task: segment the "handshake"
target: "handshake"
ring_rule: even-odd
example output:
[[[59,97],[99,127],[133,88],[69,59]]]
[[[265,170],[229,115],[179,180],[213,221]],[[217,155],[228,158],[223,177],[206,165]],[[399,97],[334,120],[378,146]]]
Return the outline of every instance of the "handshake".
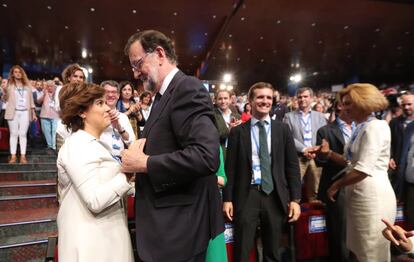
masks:
[[[314,159],[317,155],[320,158],[324,159],[328,159],[330,155],[333,152],[330,150],[329,143],[324,139],[323,138],[321,145],[308,147],[304,149],[303,154],[306,158],[310,159]]]

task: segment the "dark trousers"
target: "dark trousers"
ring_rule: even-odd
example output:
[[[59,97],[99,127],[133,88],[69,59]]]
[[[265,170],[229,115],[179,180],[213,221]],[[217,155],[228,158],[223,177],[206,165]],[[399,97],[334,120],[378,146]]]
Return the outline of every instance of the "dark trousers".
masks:
[[[406,181],[404,189],[404,211],[405,221],[407,224],[407,228],[404,229],[407,230],[413,230],[414,228],[414,184],[408,183]]]
[[[263,262],[280,261],[278,253],[278,250],[284,226],[286,225],[287,218],[276,192],[274,190],[269,196],[254,188],[249,190],[247,199],[245,205],[238,211],[234,214],[235,228],[234,258],[234,262],[249,262],[249,254],[254,244],[255,235],[257,227],[260,225],[261,229],[261,234],[263,246]]]
[[[196,255],[185,261],[186,262],[205,262],[206,260],[206,258],[207,250],[204,251]]]
[[[326,208],[326,217],[327,229],[329,245],[329,261],[333,261],[344,262],[349,261],[349,252],[346,246],[346,225],[345,202],[345,190],[341,189],[338,194],[335,203],[327,199]]]

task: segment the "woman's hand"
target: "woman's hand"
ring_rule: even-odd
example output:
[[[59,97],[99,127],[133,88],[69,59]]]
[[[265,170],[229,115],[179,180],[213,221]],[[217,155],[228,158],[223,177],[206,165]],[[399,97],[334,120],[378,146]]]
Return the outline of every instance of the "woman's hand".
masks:
[[[336,183],[333,183],[329,188],[327,191],[328,198],[333,202],[335,202],[335,197],[339,189],[339,188]]]
[[[386,227],[382,232],[383,236],[388,240],[394,245],[399,247],[403,252],[408,252],[412,250],[413,246],[413,244],[410,239],[407,239],[412,236],[413,236],[413,232],[408,232],[396,225],[392,225],[390,222],[385,219],[381,219],[382,221],[386,226]]]

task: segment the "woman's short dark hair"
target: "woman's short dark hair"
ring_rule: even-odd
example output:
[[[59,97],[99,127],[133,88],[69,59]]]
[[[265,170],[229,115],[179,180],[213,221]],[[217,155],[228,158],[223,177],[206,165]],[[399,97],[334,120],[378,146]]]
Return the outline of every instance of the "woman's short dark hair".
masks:
[[[124,81],[120,82],[120,88],[119,90],[120,96],[119,100],[122,100],[123,97],[122,94],[123,89],[128,85],[131,87],[132,91],[132,95],[130,99],[130,101],[135,102],[133,98],[134,84],[133,86],[132,82],[128,81]]]
[[[140,100],[142,104],[143,98],[144,98],[149,96],[150,98],[148,105],[149,106],[151,105],[152,101],[152,94],[150,92],[146,91],[144,91],[140,96]]]
[[[87,111],[89,107],[93,104],[95,100],[104,97],[105,90],[99,87],[98,85],[90,83],[71,83],[64,85],[59,94],[59,99],[61,111],[60,115],[63,124],[67,126],[68,130],[71,129],[73,133],[80,129],[84,129],[84,124],[83,120],[80,116],[83,112]]]

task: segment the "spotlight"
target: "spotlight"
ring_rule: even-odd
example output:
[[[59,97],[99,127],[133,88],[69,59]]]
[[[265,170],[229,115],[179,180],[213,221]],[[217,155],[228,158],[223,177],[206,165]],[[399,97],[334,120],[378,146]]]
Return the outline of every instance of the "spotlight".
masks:
[[[228,73],[225,73],[223,77],[223,81],[226,83],[229,83],[232,79],[232,75]]]

